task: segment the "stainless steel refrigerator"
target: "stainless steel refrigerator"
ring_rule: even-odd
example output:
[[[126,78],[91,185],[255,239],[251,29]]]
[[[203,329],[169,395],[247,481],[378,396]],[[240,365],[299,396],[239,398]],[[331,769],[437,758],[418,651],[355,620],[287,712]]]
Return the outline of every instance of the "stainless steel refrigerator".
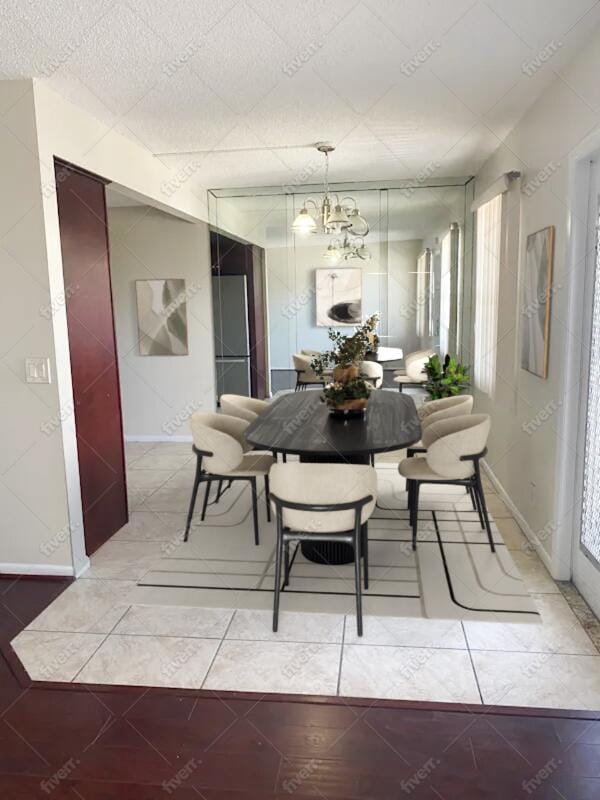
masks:
[[[247,281],[244,275],[226,275],[212,277],[215,355],[216,363],[217,398],[226,393],[240,394],[249,396],[251,392],[250,375],[250,352],[248,318]]]

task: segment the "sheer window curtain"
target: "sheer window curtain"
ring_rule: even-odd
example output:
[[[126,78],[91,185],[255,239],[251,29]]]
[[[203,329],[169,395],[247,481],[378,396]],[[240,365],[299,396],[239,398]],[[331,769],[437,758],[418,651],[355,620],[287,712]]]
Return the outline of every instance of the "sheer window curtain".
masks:
[[[477,209],[476,238],[474,348],[473,378],[475,386],[488,395],[492,396],[495,390],[499,283],[500,267],[503,195],[499,194]]]
[[[443,237],[441,241],[441,268],[440,291],[440,352],[442,359],[449,350],[449,345],[451,321],[451,295],[452,273],[452,232],[449,230]]]

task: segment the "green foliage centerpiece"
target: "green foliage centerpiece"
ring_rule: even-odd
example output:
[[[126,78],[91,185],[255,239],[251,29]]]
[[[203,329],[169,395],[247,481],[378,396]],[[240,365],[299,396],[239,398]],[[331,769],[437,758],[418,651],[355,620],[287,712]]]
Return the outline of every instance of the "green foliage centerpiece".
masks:
[[[454,357],[447,354],[442,365],[440,358],[437,354],[431,357],[425,365],[424,370],[429,378],[425,386],[431,399],[438,399],[455,396],[470,386],[469,367],[458,362]]]
[[[326,351],[312,360],[311,365],[314,371],[322,377],[331,370],[332,381],[324,386],[322,398],[333,413],[346,415],[364,413],[372,386],[359,376],[359,365],[364,359],[367,352],[376,349],[378,338],[375,332],[378,320],[378,314],[373,314],[362,325],[357,327],[353,336],[348,336],[331,328],[327,332],[333,346],[331,350]]]

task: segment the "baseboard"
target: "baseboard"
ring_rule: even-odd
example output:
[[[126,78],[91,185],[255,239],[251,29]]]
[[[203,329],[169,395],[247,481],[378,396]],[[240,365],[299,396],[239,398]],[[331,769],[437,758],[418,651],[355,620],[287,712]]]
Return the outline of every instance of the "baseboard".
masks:
[[[73,577],[74,571],[72,566],[64,565],[31,564],[17,563],[0,563],[0,574],[35,576],[64,577]]]
[[[91,564],[90,559],[86,558],[82,565],[75,571],[74,578],[78,578],[85,572],[90,568]]]
[[[526,537],[552,576],[552,562],[551,557],[539,541],[535,533],[515,504],[494,472],[485,459],[482,462],[484,471],[500,497],[515,518]]]
[[[167,435],[125,435],[124,438],[125,442],[153,443],[154,442],[159,443],[163,442],[182,443],[192,443],[193,440],[191,435],[175,435],[171,436]]]

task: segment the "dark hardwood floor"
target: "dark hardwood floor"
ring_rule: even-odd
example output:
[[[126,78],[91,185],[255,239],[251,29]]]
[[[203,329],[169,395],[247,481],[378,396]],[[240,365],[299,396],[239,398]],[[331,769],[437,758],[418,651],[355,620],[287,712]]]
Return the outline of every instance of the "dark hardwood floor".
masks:
[[[8,647],[8,642],[68,585],[68,581],[1,578],[0,583],[0,798],[15,800],[50,797],[54,800],[147,800],[173,797],[179,800],[255,800],[266,798],[349,798],[450,800],[532,798],[539,800],[598,800],[600,796],[600,723],[596,714],[364,701],[335,700],[149,689],[30,684]]]

